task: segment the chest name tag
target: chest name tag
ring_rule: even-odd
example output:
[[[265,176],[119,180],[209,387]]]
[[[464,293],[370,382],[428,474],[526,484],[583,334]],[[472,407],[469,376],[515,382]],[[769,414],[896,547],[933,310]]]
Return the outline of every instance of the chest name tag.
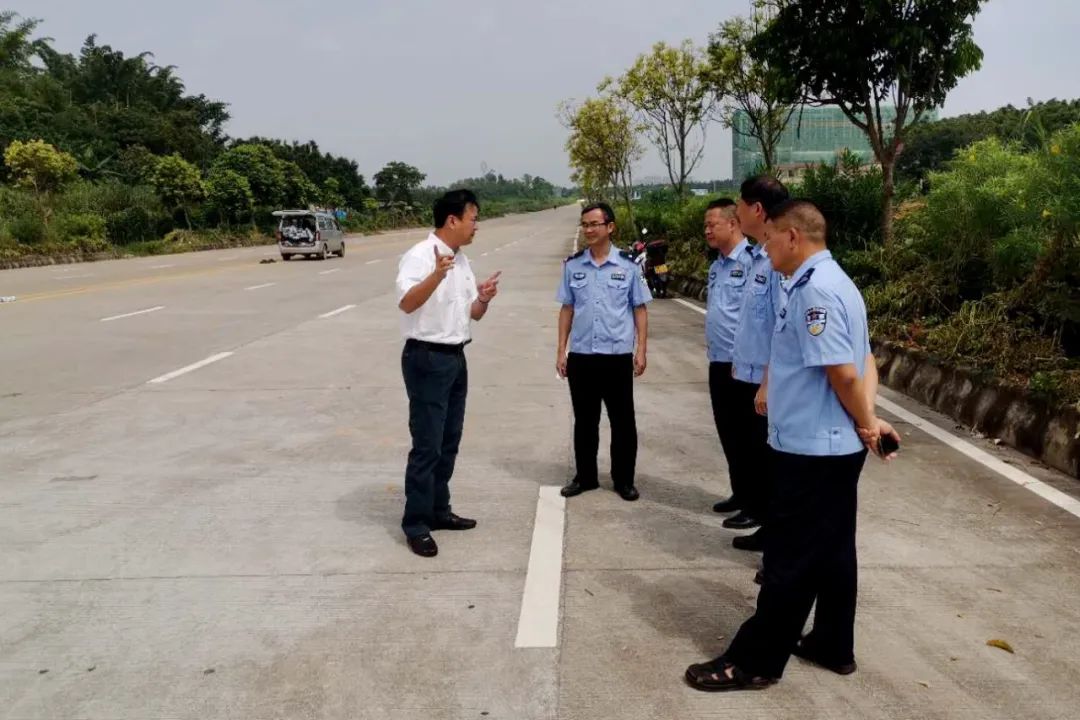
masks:
[[[586,273],[582,272],[574,272],[572,276],[573,280],[581,280],[586,278]]]
[[[744,272],[741,268],[737,268],[730,272],[730,278],[740,278],[744,277]]]
[[[610,275],[612,280],[624,281],[627,277],[625,273],[621,272],[614,272]]]
[[[767,284],[767,279],[766,275],[762,274],[755,274],[755,283],[760,284]]]

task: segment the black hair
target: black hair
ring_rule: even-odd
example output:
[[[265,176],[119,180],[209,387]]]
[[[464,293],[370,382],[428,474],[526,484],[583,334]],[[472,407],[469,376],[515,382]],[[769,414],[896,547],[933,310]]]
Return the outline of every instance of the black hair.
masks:
[[[729,198],[719,198],[711,201],[707,206],[706,211],[714,209],[723,209],[735,206],[735,201]]]
[[[784,185],[776,178],[770,175],[759,175],[748,179],[741,184],[740,195],[743,201],[748,204],[760,203],[767,217],[771,217],[775,208],[790,198],[788,191]]]
[[[580,215],[583,216],[590,212],[597,210],[602,210],[606,223],[615,223],[615,214],[611,206],[603,202],[595,202],[584,207]]]
[[[436,229],[444,227],[448,219],[452,215],[458,218],[463,219],[467,206],[472,205],[479,209],[480,205],[475,193],[466,189],[448,191],[436,200],[433,208],[434,222]]]

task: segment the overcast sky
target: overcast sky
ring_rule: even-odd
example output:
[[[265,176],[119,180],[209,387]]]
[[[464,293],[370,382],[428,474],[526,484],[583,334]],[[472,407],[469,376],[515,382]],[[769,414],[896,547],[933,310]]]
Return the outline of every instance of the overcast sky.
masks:
[[[367,178],[388,161],[401,160],[418,166],[434,184],[480,174],[482,163],[506,176],[539,175],[559,184],[569,179],[564,150],[565,132],[554,116],[559,100],[589,96],[603,76],[619,74],[656,41],[705,40],[723,19],[748,12],[750,0],[574,0],[468,0],[459,3],[430,0],[184,0],[9,0],[5,7],[44,21],[38,33],[53,38],[56,49],[75,53],[88,33],[128,55],[151,50],[158,64],[176,66],[189,91],[228,102],[232,119],[227,128],[231,136],[259,135],[300,140],[314,139],[326,150],[356,159]],[[1037,100],[1080,97],[1080,55],[1075,50],[1074,28],[1080,27],[1080,4],[1064,0],[991,0],[976,21],[976,40],[986,53],[982,69],[962,81],[943,108],[945,116]],[[730,133],[714,123],[710,128],[705,158],[695,178],[724,179],[731,173]],[[662,166],[651,148],[636,176],[662,175]]]

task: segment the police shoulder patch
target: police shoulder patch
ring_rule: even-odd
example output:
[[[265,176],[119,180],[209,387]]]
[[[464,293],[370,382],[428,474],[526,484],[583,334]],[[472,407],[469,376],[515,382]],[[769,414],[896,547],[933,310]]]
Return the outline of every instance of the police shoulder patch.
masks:
[[[627,250],[620,250],[618,254],[621,257],[632,262],[635,257],[633,253]]]
[[[808,332],[815,337],[819,336],[824,332],[827,322],[827,312],[825,308],[821,307],[812,307],[806,310],[805,317]]]
[[[564,261],[564,262],[581,257],[585,253],[585,249],[578,252],[568,256]]]

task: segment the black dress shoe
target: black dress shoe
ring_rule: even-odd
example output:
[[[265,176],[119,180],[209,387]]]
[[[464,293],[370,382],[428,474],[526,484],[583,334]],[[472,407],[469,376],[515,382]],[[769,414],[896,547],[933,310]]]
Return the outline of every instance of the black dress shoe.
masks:
[[[598,484],[581,484],[575,479],[561,489],[560,493],[562,496],[567,498],[575,496],[587,491],[598,489]]]
[[[751,529],[762,524],[744,511],[740,511],[737,515],[725,519],[722,524],[724,528],[735,529]]]
[[[763,585],[764,576],[762,570],[757,570],[754,577],[754,582],[759,585]]]
[[[760,530],[752,534],[733,538],[732,543],[734,548],[746,551],[755,552],[763,552],[765,548],[765,542],[763,532]]]
[[[793,651],[794,655],[806,661],[840,675],[849,675],[857,671],[857,663],[853,660],[848,663],[837,663],[831,662],[819,655],[811,643],[807,642],[807,638],[803,638],[803,640],[798,643]]]
[[[740,508],[740,502],[733,496],[729,497],[717,502],[713,506],[713,511],[717,513],[725,513],[738,511]]]
[[[438,551],[437,544],[430,534],[411,536],[407,536],[407,543],[411,550],[416,554],[423,557],[433,557],[437,555]]]
[[[633,485],[627,486],[617,487],[616,491],[624,501],[636,501],[641,496]]]
[[[431,530],[467,530],[475,528],[477,524],[476,520],[463,518],[452,513],[444,518],[436,519],[431,525]]]

